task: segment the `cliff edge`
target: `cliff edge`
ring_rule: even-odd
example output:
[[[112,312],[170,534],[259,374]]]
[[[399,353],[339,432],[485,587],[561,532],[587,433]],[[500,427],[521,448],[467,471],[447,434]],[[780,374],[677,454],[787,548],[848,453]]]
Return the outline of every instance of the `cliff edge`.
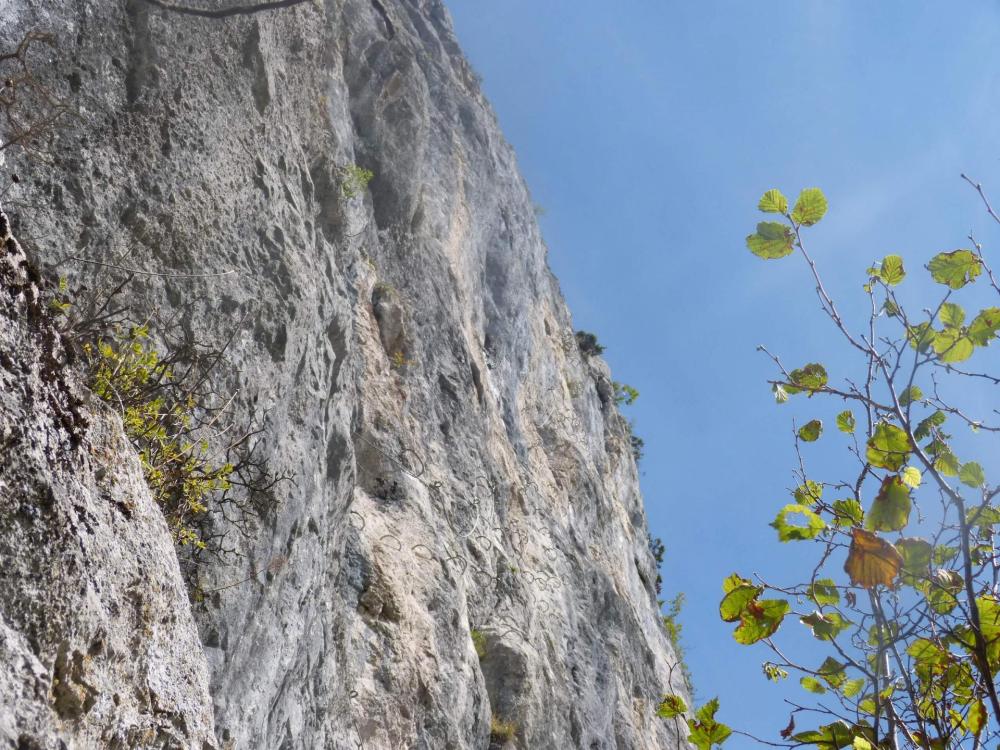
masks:
[[[135,271],[123,298],[136,319],[169,318],[189,340],[225,347],[224,360],[211,374],[220,393],[232,394],[226,418],[261,430],[258,450],[280,482],[254,499],[254,523],[234,528],[215,518],[229,551],[221,557],[176,556],[111,409],[90,417],[80,446],[35,386],[45,336],[18,312],[0,324],[0,378],[0,555],[19,572],[0,577],[0,736],[12,747],[94,746],[95,731],[123,737],[121,747],[316,748],[671,748],[685,744],[675,725],[654,715],[663,693],[687,693],[655,600],[655,572],[627,424],[617,412],[607,365],[577,347],[570,316],[547,261],[528,192],[439,0],[332,0],[228,19],[192,18],[154,8],[141,0],[0,0],[0,42],[9,45],[35,29],[59,40],[42,77],[72,108],[43,158],[14,153],[7,164],[22,180],[4,201],[30,257],[49,277],[68,276],[73,288],[88,288]],[[67,671],[82,679],[71,716],[58,710]],[[38,622],[68,611],[65,630],[31,642]],[[68,387],[85,406],[87,395],[73,367],[67,366]],[[82,577],[73,587],[56,567],[70,558]],[[181,586],[181,564],[201,593],[189,602]],[[24,436],[13,443],[4,435],[13,424]]]

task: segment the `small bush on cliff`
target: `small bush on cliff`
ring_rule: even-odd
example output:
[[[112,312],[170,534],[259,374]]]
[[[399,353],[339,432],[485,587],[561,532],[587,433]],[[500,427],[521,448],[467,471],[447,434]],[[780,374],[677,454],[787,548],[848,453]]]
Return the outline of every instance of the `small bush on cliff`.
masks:
[[[643,460],[645,446],[644,439],[635,434],[635,425],[632,420],[626,423],[630,448],[637,465]]]
[[[605,347],[600,344],[595,334],[583,330],[575,332],[575,338],[580,352],[585,356],[595,356],[603,354]]]
[[[614,399],[617,406],[630,405],[634,404],[640,395],[637,389],[627,384],[616,381],[613,381]]]
[[[505,721],[494,715],[491,717],[490,736],[491,741],[495,743],[504,743],[513,740],[516,735],[517,729],[516,723],[509,721]]]
[[[680,669],[683,680],[689,694],[694,694],[693,677],[686,660],[684,644],[682,640],[683,626],[679,618],[685,602],[685,596],[684,592],[680,592],[668,602],[658,602],[662,608],[665,603],[667,607],[666,612],[661,612],[661,617],[664,628],[673,645],[678,667]]]
[[[342,195],[349,200],[361,194],[366,190],[369,183],[374,177],[374,173],[355,164],[350,164],[340,168],[340,187]]]
[[[475,629],[471,629],[470,635],[477,655],[480,661],[484,660],[488,655],[487,648],[487,640],[485,635],[481,630]]]
[[[62,320],[62,334],[68,345],[81,353],[88,385],[94,393],[120,414],[128,438],[138,453],[147,484],[163,512],[176,542],[185,553],[180,555],[187,580],[197,596],[198,567],[193,559],[202,553],[217,557],[238,553],[230,538],[232,531],[247,537],[273,500],[272,488],[286,477],[273,475],[259,451],[263,429],[231,422],[224,417],[233,399],[214,390],[212,375],[228,348],[228,342],[221,349],[197,340],[165,323],[160,328],[160,348],[153,345],[149,324],[128,324],[128,310],[117,302],[133,277],[129,275],[123,282],[104,279],[86,293],[70,290],[64,279],[50,291],[49,310]]]
[[[84,344],[82,348],[90,367],[92,392],[120,410],[126,433],[138,450],[144,474],[154,498],[161,507],[177,542],[182,545],[192,544],[203,549],[205,544],[196,528],[198,519],[206,513],[208,498],[214,493],[230,489],[234,465],[213,461],[207,440],[195,438],[194,432],[200,423],[196,415],[198,405],[192,393],[177,388],[173,367],[163,362],[149,342],[149,331],[144,325],[126,329],[118,328],[110,338]]]

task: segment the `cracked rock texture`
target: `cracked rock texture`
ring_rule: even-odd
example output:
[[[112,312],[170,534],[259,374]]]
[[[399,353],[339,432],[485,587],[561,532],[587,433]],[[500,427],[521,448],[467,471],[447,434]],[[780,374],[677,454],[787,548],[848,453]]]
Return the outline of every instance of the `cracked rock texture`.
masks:
[[[548,266],[528,191],[438,0],[325,0],[277,12],[220,20],[191,18],[152,9],[139,0],[0,0],[0,44],[9,45],[31,29],[53,33],[59,42],[38,74],[80,114],[64,121],[45,159],[12,158],[23,180],[6,201],[31,257],[49,273],[92,288],[122,274],[69,256],[162,274],[136,276],[123,297],[137,318],[169,318],[194,341],[230,345],[215,375],[220,392],[235,395],[227,417],[264,430],[260,452],[282,476],[249,534],[229,533],[235,553],[197,566],[198,583],[209,595],[191,606],[181,591],[177,560],[115,419],[96,408],[81,439],[37,384],[46,346],[27,322],[9,313],[0,340],[15,369],[1,370],[0,421],[25,433],[18,446],[1,442],[0,551],[18,561],[0,580],[0,738],[18,748],[18,732],[35,732],[40,746],[103,747],[102,731],[130,747],[303,748],[673,748],[684,742],[677,727],[654,716],[663,693],[686,691],[658,613],[646,524],[627,427],[615,407],[607,365],[578,351],[568,311]],[[366,189],[350,185],[351,164],[375,173]],[[512,738],[491,737],[491,719],[513,723]]]

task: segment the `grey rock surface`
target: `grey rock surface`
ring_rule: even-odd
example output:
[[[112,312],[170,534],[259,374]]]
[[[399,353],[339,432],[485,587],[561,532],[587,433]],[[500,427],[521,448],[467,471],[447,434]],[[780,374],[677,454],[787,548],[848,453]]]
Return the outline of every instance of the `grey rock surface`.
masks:
[[[167,526],[148,489],[118,419],[101,402],[88,400],[69,367],[60,334],[48,321],[22,251],[10,235],[6,216],[0,211],[0,666],[0,746],[29,750],[56,748],[214,748],[215,744],[206,665]]]
[[[196,568],[206,598],[192,606],[204,647],[194,650],[179,635],[178,671],[197,656],[207,663],[216,736],[222,748],[490,748],[491,719],[513,722],[517,748],[673,748],[684,744],[677,727],[654,716],[663,693],[685,693],[681,672],[658,615],[645,517],[626,425],[609,396],[610,373],[601,359],[582,356],[574,341],[570,316],[549,268],[527,189],[438,0],[330,0],[248,17],[209,21],[153,10],[139,0],[0,0],[0,42],[8,43],[32,28],[54,33],[60,41],[44,80],[77,109],[43,159],[14,156],[22,181],[8,203],[30,252],[48,270],[91,288],[122,272],[79,259],[143,270],[129,286],[127,302],[137,317],[171,318],[193,340],[227,345],[225,365],[214,372],[220,393],[236,394],[227,414],[234,422],[264,428],[261,450],[273,471],[285,475],[249,534],[229,533],[234,554]],[[351,164],[370,169],[376,177],[359,194],[343,185]],[[43,699],[16,698],[22,714],[49,710]],[[473,646],[472,631],[486,644],[481,659]],[[207,726],[189,719],[191,738]],[[177,599],[177,617],[191,616]]]

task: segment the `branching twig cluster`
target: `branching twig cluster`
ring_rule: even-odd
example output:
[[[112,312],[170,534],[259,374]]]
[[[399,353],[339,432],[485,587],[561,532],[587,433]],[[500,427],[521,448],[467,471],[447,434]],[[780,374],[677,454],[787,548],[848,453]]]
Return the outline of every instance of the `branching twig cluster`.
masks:
[[[41,48],[53,48],[56,42],[52,35],[35,31],[28,31],[13,51],[0,53],[0,116],[4,129],[0,134],[0,153],[16,145],[35,154],[44,150],[58,122],[74,112],[69,103],[54,93],[37,75],[33,64],[37,51]]]
[[[742,643],[764,642],[775,656],[764,668],[769,679],[781,679],[795,671],[807,691],[826,697],[809,706],[792,703],[792,718],[782,736],[785,746],[908,748],[939,749],[993,747],[1000,738],[1000,702],[995,685],[1000,664],[1000,554],[994,533],[1000,524],[1000,482],[991,485],[979,463],[957,459],[953,437],[944,427],[949,419],[989,440],[1000,427],[954,399],[972,390],[963,380],[996,385],[1000,377],[957,367],[1000,334],[1000,307],[988,307],[969,320],[952,295],[984,273],[995,293],[1000,291],[982,247],[939,254],[927,266],[934,279],[948,288],[934,304],[916,315],[903,304],[896,291],[906,274],[900,257],[891,255],[868,270],[864,332],[853,331],[836,306],[803,239],[802,229],[820,220],[827,206],[820,192],[810,188],[791,212],[779,191],[769,191],[761,201],[761,210],[783,215],[788,225],[763,222],[747,244],[759,257],[780,258],[797,251],[808,264],[821,310],[860,360],[861,378],[833,385],[820,363],[789,371],[763,346],[781,375],[770,382],[780,404],[796,394],[832,398],[863,413],[859,421],[849,407],[836,416],[854,466],[849,475],[834,481],[818,481],[808,474],[802,448],[822,435],[822,423],[816,419],[794,431],[798,465],[793,504],[786,506],[773,523],[781,541],[812,540],[821,547],[819,559],[807,582],[787,587],[735,577],[727,581],[723,618],[738,623],[736,637]],[[821,665],[810,665],[787,654],[773,638],[785,617],[799,618],[832,653]],[[819,717],[819,729],[795,732],[796,717],[810,713]],[[981,186],[964,175],[997,225],[1000,221]],[[846,553],[845,582],[827,564]],[[789,598],[759,599],[768,590]]]

